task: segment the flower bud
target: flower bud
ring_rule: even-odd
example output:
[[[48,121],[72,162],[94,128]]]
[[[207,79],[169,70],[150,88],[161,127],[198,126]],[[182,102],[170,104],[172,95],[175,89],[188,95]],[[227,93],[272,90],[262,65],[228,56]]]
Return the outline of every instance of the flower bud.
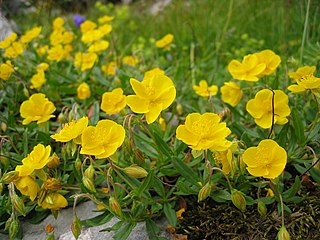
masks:
[[[282,226],[279,231],[277,235],[277,239],[280,240],[290,240],[290,235],[288,231],[286,230],[285,226]]]
[[[49,162],[47,164],[48,167],[52,169],[57,168],[59,166],[60,162],[60,160],[57,154],[55,153],[49,158]]]
[[[3,183],[8,184],[11,182],[12,182],[18,179],[19,177],[19,172],[17,171],[11,171],[6,173],[5,173],[2,178],[3,179],[1,179]]]
[[[80,172],[82,163],[80,159],[78,158],[77,158],[74,164],[75,165],[75,169],[79,172]]]
[[[0,164],[3,165],[3,169],[5,169],[7,166],[8,168],[9,160],[6,156],[0,156]]]
[[[7,124],[3,122],[1,122],[1,130],[4,132],[6,132],[7,128]]]
[[[47,236],[45,240],[55,240],[54,235],[55,234],[50,234],[52,235]]]
[[[50,190],[60,190],[61,188],[61,183],[58,179],[52,178],[48,179],[44,182],[43,186],[45,188],[43,189]]]
[[[127,167],[124,169],[125,173],[131,177],[139,179],[137,178],[143,178],[147,176],[148,175],[147,171],[143,168],[139,166],[135,165],[130,165],[132,166]]]
[[[267,210],[266,206],[263,202],[258,200],[258,210],[259,214],[263,217],[266,216],[267,212]]]
[[[30,96],[28,89],[25,87],[24,86],[23,92],[26,97],[29,98]]]
[[[73,221],[71,226],[71,230],[76,240],[77,238],[78,240],[79,235],[80,237],[81,231],[81,223],[79,218],[75,215],[73,218]]]
[[[26,216],[26,211],[25,206],[21,198],[17,197],[19,196],[15,194],[14,193],[11,200],[15,208],[21,215]]]
[[[83,176],[82,179],[82,181],[85,187],[90,191],[94,193],[96,192],[96,190],[94,184],[92,180],[86,176]]]
[[[4,185],[1,181],[0,183],[0,195],[1,197],[4,187]]]
[[[85,176],[92,180],[94,176],[95,172],[95,170],[93,166],[94,165],[90,165],[85,171],[84,174]]]
[[[123,215],[121,207],[118,201],[112,196],[109,199],[109,206],[112,212],[117,216],[121,218],[122,218]]]
[[[159,120],[159,124],[162,131],[165,131],[166,129],[166,122],[164,118],[160,117]]]
[[[176,110],[178,114],[178,115],[182,115],[183,113],[183,108],[181,104],[179,103],[177,103]]]
[[[243,212],[246,210],[246,201],[242,192],[235,189],[232,189],[231,194],[231,199],[233,203],[237,208]]]
[[[50,224],[48,224],[45,228],[46,233],[50,233],[54,231],[54,227]]]
[[[61,112],[58,116],[57,118],[59,123],[62,124],[65,122],[65,116],[63,112]]]
[[[15,239],[15,237],[19,230],[19,221],[15,219],[15,220],[12,221],[9,227],[9,235],[10,239]]]
[[[212,184],[209,182],[205,184],[200,190],[198,194],[198,202],[202,201],[208,197],[211,193],[212,188]]]

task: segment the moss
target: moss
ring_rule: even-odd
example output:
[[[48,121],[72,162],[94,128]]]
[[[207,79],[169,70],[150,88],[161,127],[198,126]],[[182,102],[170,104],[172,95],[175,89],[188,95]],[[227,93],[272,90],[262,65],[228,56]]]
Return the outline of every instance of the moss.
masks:
[[[281,219],[277,212],[277,204],[269,205],[268,213],[265,217],[261,217],[258,213],[256,205],[248,206],[244,214],[231,204],[219,204],[209,199],[198,204],[196,198],[192,197],[187,199],[188,210],[182,214],[183,218],[180,222],[176,230],[177,233],[187,235],[189,240],[212,239],[235,239],[240,240],[257,239],[261,240],[268,239],[275,239],[278,231],[281,226]],[[320,214],[320,203],[319,199],[320,191],[312,195],[306,193],[304,202],[297,204],[287,204],[292,211],[292,214],[286,216],[285,223],[286,227],[290,234],[292,239],[320,239],[320,222],[319,218]]]

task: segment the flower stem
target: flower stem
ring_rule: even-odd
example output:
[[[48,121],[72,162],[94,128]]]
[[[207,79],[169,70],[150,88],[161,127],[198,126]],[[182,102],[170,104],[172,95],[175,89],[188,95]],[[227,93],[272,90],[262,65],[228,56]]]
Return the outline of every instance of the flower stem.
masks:
[[[311,0],[308,0],[307,5],[307,9],[305,19],[303,34],[302,39],[301,45],[300,60],[300,64],[302,64],[303,56],[304,48],[307,32],[308,21],[309,15],[310,4]]]

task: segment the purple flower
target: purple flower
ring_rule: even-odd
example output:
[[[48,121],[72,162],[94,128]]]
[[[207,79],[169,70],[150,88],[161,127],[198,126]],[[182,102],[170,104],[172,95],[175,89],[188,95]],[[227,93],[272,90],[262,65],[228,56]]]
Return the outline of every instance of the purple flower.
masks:
[[[75,25],[78,27],[85,21],[85,17],[84,17],[80,15],[76,15],[73,17]]]

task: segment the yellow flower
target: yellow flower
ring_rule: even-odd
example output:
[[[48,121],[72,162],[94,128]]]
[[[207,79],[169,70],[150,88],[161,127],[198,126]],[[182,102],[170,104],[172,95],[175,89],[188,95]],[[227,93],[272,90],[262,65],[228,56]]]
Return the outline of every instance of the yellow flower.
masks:
[[[113,90],[111,91],[113,92],[105,92],[102,97],[101,110],[102,110],[108,114],[115,114],[119,112],[126,107],[126,97],[127,96],[123,95],[123,91],[121,88],[117,88]]]
[[[47,53],[48,49],[48,45],[43,45],[45,46],[41,46],[36,49],[37,54],[41,56]]]
[[[59,17],[58,17],[54,19],[53,24],[53,29],[56,30],[63,30],[63,26],[65,22],[63,18]]]
[[[164,75],[159,74],[151,77],[144,78],[142,82],[140,82],[133,78],[130,79],[130,83],[136,95],[131,95],[127,96],[127,104],[133,112],[138,113],[145,113],[147,123],[150,124],[154,122],[158,117],[162,111],[170,106],[174,100],[176,96],[176,90],[174,85],[171,79]]]
[[[266,68],[266,64],[264,63],[260,63],[259,59],[258,59],[257,55],[253,54],[249,54],[249,55],[244,56],[242,63],[236,60],[232,60],[229,64],[228,66],[228,70],[234,79],[240,80],[251,81],[258,81],[259,77],[258,76],[262,74],[265,70]]]
[[[85,33],[89,31],[93,30],[98,26],[95,23],[89,20],[87,20],[80,25],[80,29],[82,33]]]
[[[51,45],[55,46],[63,43],[63,31],[59,30],[57,30],[53,31],[50,35],[50,41]]]
[[[118,148],[122,145],[125,137],[125,132],[124,128],[120,125],[111,120],[100,120],[95,127],[89,126],[85,128],[82,134],[82,148],[80,152],[82,154],[94,155],[99,159],[108,157],[114,154]]]
[[[213,85],[209,87],[207,82],[206,80],[202,80],[199,82],[199,86],[196,85],[192,87],[195,91],[197,95],[204,97],[214,96],[216,95],[218,91],[218,87],[215,85]]]
[[[185,208],[183,208],[179,209],[177,212],[176,210],[176,215],[177,219],[182,220],[183,218],[182,214],[185,212]]]
[[[157,48],[169,48],[174,38],[173,34],[168,34],[166,35],[157,41],[156,40],[156,44],[155,42]]]
[[[49,60],[53,60],[57,62],[60,62],[63,58],[64,60],[65,55],[65,51],[62,45],[59,44],[59,45],[54,46],[48,50],[48,54],[47,59]]]
[[[225,81],[224,86],[223,85],[220,89],[222,95],[222,99],[224,102],[229,104],[234,107],[239,103],[243,95],[243,93],[239,85],[236,84],[232,82],[226,82]]]
[[[38,63],[37,70],[37,71],[41,71],[40,70],[44,71],[48,70],[49,66],[50,65],[44,62],[43,62],[39,64]]]
[[[288,88],[291,92],[296,93],[300,93],[310,89],[313,91],[319,88],[320,88],[320,78],[318,78],[313,75],[317,67],[313,66],[305,66],[300,68],[295,72],[291,72],[287,75],[291,78],[295,80],[297,84],[290,85]]]
[[[101,32],[101,34],[104,36],[108,34],[112,31],[112,26],[109,24],[105,24],[101,26],[97,29]]]
[[[118,64],[114,61],[112,61],[102,66],[101,69],[103,72],[109,75],[115,75],[116,73],[116,69],[118,66]]]
[[[59,142],[68,142],[72,140],[76,143],[79,144],[81,143],[81,135],[84,129],[87,127],[88,123],[88,117],[83,117],[77,121],[76,120],[72,120],[72,121],[64,125],[63,129],[61,129],[59,133],[50,136],[56,141]]]
[[[42,202],[38,201],[38,205],[45,209],[58,210],[62,208],[64,208],[68,206],[68,203],[65,197],[62,195],[58,193],[52,192],[53,193],[48,193],[45,198]]]
[[[10,60],[7,60],[6,63],[2,63],[0,66],[0,79],[4,80],[8,80],[13,72],[14,72],[14,68],[13,65],[12,65]]]
[[[93,30],[89,31],[85,33],[83,33],[81,40],[82,42],[87,44],[88,43],[92,43],[92,42],[100,40],[103,36],[102,32],[99,30]]]
[[[222,171],[226,174],[228,175],[232,170],[233,169],[232,160],[233,156],[232,151],[230,148],[224,151],[214,152],[213,156],[215,159],[217,163],[222,164]]]
[[[6,38],[2,41],[0,43],[0,48],[5,49],[9,47],[9,45],[10,47],[12,43],[15,42],[18,37],[16,33],[12,32],[14,33],[12,33]]]
[[[56,110],[56,109],[53,103],[46,98],[44,94],[40,93],[37,93],[30,96],[29,100],[24,101],[21,105],[20,108],[20,113],[23,118],[25,118],[22,123],[24,125],[28,124],[33,121],[37,121],[37,124],[43,123],[49,120],[51,118],[56,116],[51,114]]]
[[[136,66],[139,62],[140,61],[136,58],[132,56],[125,56],[124,58],[123,56],[122,62],[127,65],[132,66]]]
[[[23,165],[18,165],[15,170],[19,172],[19,176],[21,177],[28,176],[33,173],[34,170],[39,170],[44,168],[50,160],[50,156],[51,148],[50,146],[45,146],[41,144],[38,144],[38,145],[34,147],[32,152],[25,158],[22,161]]]
[[[78,86],[77,91],[77,95],[79,99],[83,100],[89,98],[91,95],[91,93],[89,85],[86,83],[82,83]]]
[[[98,21],[100,24],[101,24],[112,21],[114,18],[114,16],[112,16],[104,15],[104,16],[99,18]]]
[[[270,196],[271,197],[275,196],[274,195],[274,191],[273,193],[272,189],[268,188],[266,188],[267,194],[266,192],[266,197]]]
[[[28,43],[32,41],[32,40],[36,38],[40,35],[42,28],[43,27],[35,27],[33,28],[25,33],[25,34],[21,36],[20,41],[24,43]]]
[[[212,151],[225,151],[230,147],[232,143],[225,138],[231,133],[230,128],[226,127],[226,123],[220,123],[221,118],[217,114],[211,113],[207,113],[201,114],[197,113],[188,114],[186,118],[185,124],[179,125],[176,131],[176,137],[180,140],[187,144],[191,148],[195,150],[204,150],[209,149]]]
[[[32,84],[30,88],[33,89],[38,89],[42,87],[42,86],[46,81],[45,75],[43,70],[38,70],[38,72],[34,75],[32,76],[31,81]]]
[[[4,57],[12,58],[16,58],[24,52],[25,48],[25,44],[21,42],[16,42],[18,41],[14,42],[13,41],[12,45],[5,50]]]
[[[270,50],[264,50],[262,51],[254,54],[257,56],[259,63],[263,63],[267,66],[266,67],[263,72],[258,76],[260,77],[271,74],[274,72],[281,62],[281,58],[272,51]]]
[[[97,53],[101,52],[105,50],[109,47],[109,42],[104,40],[100,40],[102,41],[98,41],[92,44],[88,49],[89,52],[97,52]]]
[[[96,53],[83,53],[79,52],[77,53],[76,53],[74,62],[75,66],[81,69],[81,71],[86,71],[84,70],[91,69],[94,65],[95,63],[98,59],[98,57]]]
[[[28,176],[23,176],[25,177],[19,177],[14,183],[17,189],[25,196],[29,196],[32,202],[36,198],[37,194],[40,189],[36,181],[32,177]]]
[[[63,34],[63,44],[69,44],[73,41],[74,37],[73,33],[68,31],[65,31]]]
[[[165,71],[161,70],[163,69],[158,68],[154,68],[150,70],[146,72],[145,71],[144,78],[149,78],[155,75],[165,75]]]
[[[260,142],[257,147],[251,147],[246,150],[243,155],[243,160],[247,167],[248,172],[252,175],[257,177],[261,177],[273,179],[279,176],[283,171],[286,165],[287,161],[287,154],[285,150],[281,147],[274,141],[270,139],[265,139]]]
[[[273,93],[270,89],[265,89],[260,91],[256,94],[254,99],[249,100],[246,106],[246,109],[249,113],[254,119],[256,124],[263,128],[270,128],[272,125],[272,103]],[[278,124],[283,125],[287,123],[288,121],[287,117],[289,116],[291,111],[288,105],[288,97],[283,91],[279,90],[273,90],[275,94],[274,97],[274,124]]]

